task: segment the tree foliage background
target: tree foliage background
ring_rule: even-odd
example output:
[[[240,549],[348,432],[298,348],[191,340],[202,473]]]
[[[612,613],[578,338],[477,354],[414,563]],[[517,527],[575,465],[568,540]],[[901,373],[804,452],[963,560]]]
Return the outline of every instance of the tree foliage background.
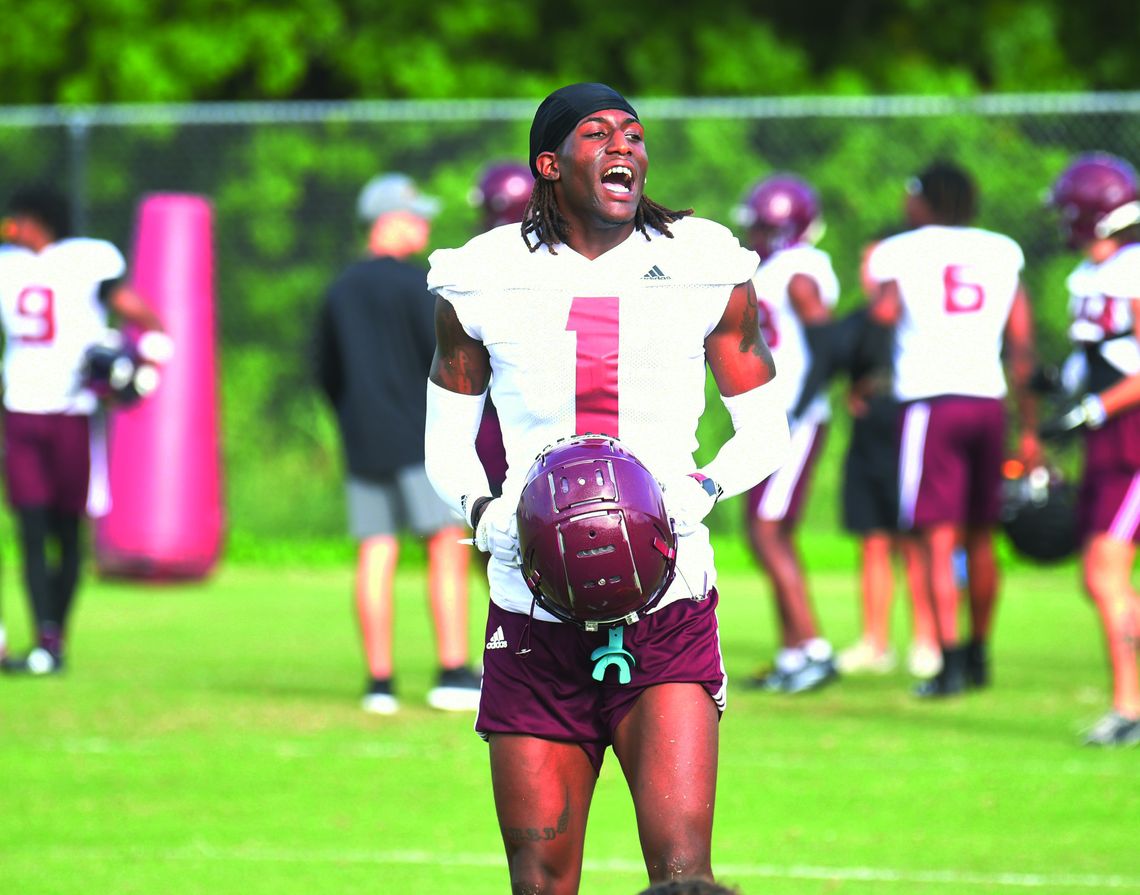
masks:
[[[635,2],[607,7],[576,0],[551,8],[510,0],[444,0],[438,3],[233,0],[24,2],[0,1],[0,105],[67,108],[114,103],[393,99],[540,98],[556,86],[576,80],[605,80],[634,98],[926,94],[966,97],[987,93],[1127,90],[1140,82],[1140,18],[1129,3],[995,0],[969,4],[930,0],[851,0],[841,4],[723,3],[714,8]],[[11,127],[0,108],[0,190],[25,180],[51,178],[81,192],[91,234],[129,245],[136,201],[150,190],[206,193],[215,203],[222,347],[223,431],[232,544],[263,548],[266,540],[343,541],[339,448],[330,415],[312,389],[306,357],[311,319],[325,285],[361,248],[351,211],[359,185],[380,169],[406,170],[446,203],[433,233],[433,246],[459,245],[478,227],[466,195],[487,161],[520,157],[526,144],[527,121],[324,121],[214,125],[93,126],[82,133],[83,183],[75,184],[76,134],[67,127]],[[860,300],[857,273],[861,247],[898,221],[903,180],[936,155],[956,157],[977,175],[983,194],[981,223],[1017,237],[1032,260],[1026,271],[1050,350],[1061,344],[1065,273],[1072,263],[1039,205],[1042,192],[1074,151],[1103,147],[1136,158],[1140,135],[1134,116],[1109,115],[1079,126],[1063,116],[955,116],[880,119],[808,117],[767,121],[718,117],[648,121],[654,199],[729,223],[733,206],[756,179],[775,169],[797,170],[818,186],[830,228],[822,246],[832,254],[848,303]],[[810,513],[817,529],[835,528],[838,458],[845,440],[840,424],[821,470]],[[716,443],[728,421],[714,400],[702,429],[702,442]],[[740,518],[722,507],[713,521],[721,529],[736,529]]]

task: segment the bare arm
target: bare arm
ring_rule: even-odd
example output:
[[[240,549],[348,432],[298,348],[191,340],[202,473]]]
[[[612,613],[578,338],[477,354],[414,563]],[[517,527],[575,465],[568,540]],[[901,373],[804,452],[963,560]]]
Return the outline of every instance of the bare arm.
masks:
[[[487,390],[491,371],[489,355],[484,345],[466,333],[451,303],[442,298],[437,298],[435,312],[436,349],[429,376],[430,381],[448,390],[466,395],[479,395]]]
[[[1040,460],[1040,447],[1037,437],[1037,401],[1030,384],[1036,365],[1034,323],[1028,295],[1023,285],[1019,284],[1005,329],[1005,354],[1020,426],[1020,456],[1027,465],[1036,465]]]
[[[133,288],[123,283],[119,283],[112,290],[108,299],[108,306],[112,312],[128,322],[133,324],[145,331],[157,330],[162,332],[163,326],[157,315]]]
[[[895,326],[902,317],[902,303],[897,281],[890,280],[877,284],[870,302],[870,314],[873,321],[885,326]]]
[[[770,381],[776,375],[771,353],[760,331],[757,298],[751,281],[734,286],[725,310],[715,329],[705,339],[706,359],[722,395],[731,397],[751,390]]]
[[[802,323],[806,326],[816,326],[827,322],[831,317],[831,312],[824,303],[816,279],[800,273],[792,277],[788,285],[788,294],[793,308]]]

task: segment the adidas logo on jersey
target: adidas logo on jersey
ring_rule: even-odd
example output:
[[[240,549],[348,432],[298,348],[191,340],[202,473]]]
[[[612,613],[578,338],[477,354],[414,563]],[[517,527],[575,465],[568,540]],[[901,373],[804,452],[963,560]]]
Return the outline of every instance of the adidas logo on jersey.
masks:
[[[671,279],[668,275],[664,274],[658,266],[654,265],[651,269],[644,274],[640,279],[651,280],[667,280]]]
[[[490,639],[486,644],[486,650],[503,649],[508,648],[508,643],[504,635],[503,629],[500,625],[492,635]]]

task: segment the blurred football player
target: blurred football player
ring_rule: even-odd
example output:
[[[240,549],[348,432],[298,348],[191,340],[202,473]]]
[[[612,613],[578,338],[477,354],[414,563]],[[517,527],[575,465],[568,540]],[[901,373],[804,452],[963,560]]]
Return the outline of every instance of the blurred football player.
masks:
[[[838,653],[837,664],[840,674],[889,673],[898,662],[890,643],[890,621],[894,590],[893,557],[901,554],[905,570],[913,619],[911,644],[907,656],[907,670],[917,678],[930,678],[941,669],[941,656],[925,577],[914,539],[898,532],[898,456],[897,443],[898,405],[893,395],[890,352],[894,342],[885,341],[886,352],[865,358],[854,358],[847,371],[850,383],[847,403],[851,418],[850,436],[844,462],[842,493],[842,518],[844,529],[860,538],[861,568],[861,636],[857,642]],[[864,247],[860,272],[864,295],[873,297],[876,285],[867,276],[867,261],[879,240],[899,232],[895,229]]]
[[[484,170],[470,197],[472,202],[480,211],[480,220],[483,231],[502,226],[520,226],[535,182],[527,164],[512,162],[499,162],[490,165]],[[500,495],[506,475],[506,457],[499,420],[492,400],[488,399],[485,404],[483,417],[477,439],[477,449],[484,466],[494,496]]]
[[[942,670],[915,689],[920,697],[949,696],[989,684],[988,646],[999,582],[992,535],[1000,514],[1001,468],[1005,455],[1007,377],[1003,365],[1003,341],[1019,426],[1018,458],[1034,466],[1041,455],[1036,433],[1036,405],[1028,385],[1035,365],[1032,311],[1021,278],[1023,252],[1012,238],[970,225],[977,208],[977,189],[968,172],[952,162],[935,162],[906,184],[905,213],[912,229],[879,242],[867,261],[868,276],[877,284],[871,312],[878,321],[895,327],[894,392],[902,407],[899,465],[900,526],[918,536],[942,654]],[[971,634],[964,641],[959,634],[959,590],[954,559],[959,545],[965,546]]]
[[[781,643],[771,670],[753,682],[774,692],[797,693],[818,689],[838,676],[831,644],[820,634],[796,540],[797,527],[817,460],[824,444],[830,415],[829,397],[823,392],[810,396],[796,414],[812,359],[811,333],[829,323],[840,289],[828,254],[814,245],[823,232],[821,205],[816,191],[800,177],[782,172],[762,179],[737,209],[737,221],[747,229],[749,242],[763,260],[752,280],[756,294],[760,328],[779,372],[774,386],[781,397],[791,425],[791,451],[788,461],[749,492],[746,504],[751,547],[773,588]]]
[[[428,283],[437,296],[437,353],[428,383],[427,470],[437,490],[472,526],[477,547],[489,554],[490,587],[483,692],[475,728],[489,743],[492,785],[513,891],[542,895],[569,895],[578,891],[588,810],[605,750],[612,745],[632,793],[645,865],[651,882],[688,875],[712,879],[711,837],[718,754],[718,725],[726,684],[718,640],[716,574],[705,517],[721,494],[740,494],[782,462],[788,446],[787,418],[771,387],[773,362],[757,326],[752,276],[758,259],[720,225],[663,207],[643,194],[648,161],[644,129],[631,103],[604,84],[571,84],[541,102],[532,121],[529,162],[535,183],[522,227],[498,227],[458,248],[433,253]],[[678,537],[673,582],[637,623],[593,631],[563,621],[539,607],[520,569],[516,509],[533,459],[562,438],[593,433],[618,438],[659,482]],[[509,466],[502,496],[494,499],[473,444],[489,383],[500,417]],[[736,429],[707,466],[695,469],[697,422],[703,410],[707,362]],[[555,485],[554,494],[567,500],[591,479]],[[614,677],[603,663],[621,656],[630,678]],[[576,592],[620,582],[574,581]]]
[[[36,630],[35,645],[24,657],[6,660],[6,670],[40,675],[58,672],[64,665],[65,639],[81,568],[81,522],[87,510],[91,471],[91,418],[98,408],[98,396],[83,382],[86,351],[106,338],[112,316],[145,332],[140,346],[166,358],[170,345],[155,314],[125,281],[126,263],[118,248],[103,240],[72,237],[68,199],[50,187],[32,186],[18,190],[8,201],[2,236],[14,249],[0,253],[0,317],[4,332],[4,468],[8,499],[17,517],[25,583]]]
[[[1053,437],[1080,430],[1084,437],[1085,465],[1078,497],[1078,533],[1082,538],[1083,585],[1097,607],[1104,632],[1112,680],[1113,706],[1087,733],[1084,742],[1098,747],[1140,743],[1140,684],[1137,667],[1137,645],[1140,640],[1140,601],[1130,579],[1140,534],[1140,244],[1140,190],[1135,169],[1124,159],[1099,152],[1074,158],[1052,185],[1048,201],[1058,213],[1067,246],[1081,251],[1085,257],[1068,278],[1071,340],[1085,355],[1085,378],[1077,402],[1060,416],[1043,423],[1042,434]]]
[[[435,347],[431,298],[426,289],[425,270],[412,259],[426,248],[439,200],[421,193],[408,176],[391,172],[371,179],[358,196],[357,215],[367,234],[366,257],[351,264],[328,287],[316,325],[316,368],[319,385],[335,411],[340,430],[348,474],[346,489],[349,530],[358,543],[354,596],[368,678],[361,706],[370,713],[389,715],[400,709],[393,682],[393,594],[402,531],[426,539],[429,595],[439,672],[427,700],[432,707],[447,711],[475,711],[480,677],[469,665],[467,572],[469,550],[460,544],[465,531],[433,491],[423,468],[424,381]]]

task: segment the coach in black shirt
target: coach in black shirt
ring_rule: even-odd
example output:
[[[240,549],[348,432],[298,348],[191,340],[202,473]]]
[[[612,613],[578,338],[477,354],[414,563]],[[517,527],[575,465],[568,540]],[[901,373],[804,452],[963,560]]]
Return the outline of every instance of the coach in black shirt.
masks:
[[[361,191],[356,211],[367,230],[367,254],[344,270],[328,288],[317,323],[316,364],[319,383],[336,412],[346,458],[349,530],[359,543],[355,597],[369,678],[362,705],[368,711],[389,715],[399,709],[392,681],[393,589],[400,533],[407,530],[427,539],[429,589],[440,669],[427,701],[442,710],[475,710],[478,702],[480,678],[468,666],[466,582],[469,550],[458,542],[466,533],[438,498],[424,474],[425,384],[434,351],[433,300],[426,289],[426,270],[408,259],[425,250],[439,201],[419,193],[412,179],[395,173],[375,177]]]

